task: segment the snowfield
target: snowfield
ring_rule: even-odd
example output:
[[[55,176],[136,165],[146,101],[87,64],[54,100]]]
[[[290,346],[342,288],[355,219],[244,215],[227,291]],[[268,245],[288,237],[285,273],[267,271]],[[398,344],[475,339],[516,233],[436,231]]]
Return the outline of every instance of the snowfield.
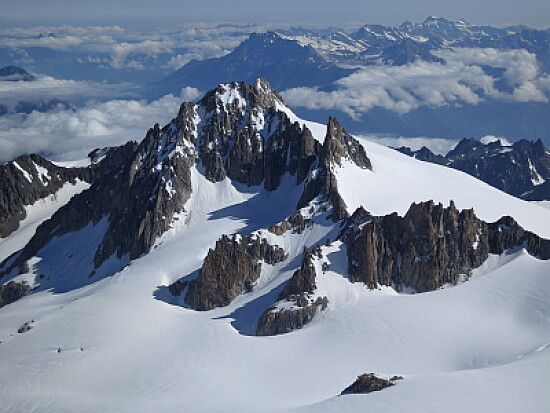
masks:
[[[291,214],[302,191],[289,176],[274,193],[225,181],[213,184],[193,168],[193,194],[185,210],[152,251],[113,276],[67,292],[40,291],[0,309],[0,411],[7,412],[223,412],[549,412],[548,377],[550,373],[550,263],[536,259],[522,250],[491,258],[465,283],[424,294],[397,293],[391,288],[372,290],[361,284],[351,284],[345,279],[346,257],[342,243],[322,248],[331,269],[318,277],[318,294],[329,296],[329,307],[303,329],[275,337],[258,337],[253,335],[258,316],[274,301],[283,284],[299,266],[302,245],[315,246],[338,232],[322,215],[315,220],[320,224],[299,234],[273,235],[264,229]],[[521,225],[543,237],[550,238],[550,210],[507,195],[459,171],[422,162],[374,143],[361,140],[374,167],[372,172],[347,164],[335,170],[340,191],[351,213],[360,204],[373,214],[405,213],[412,202],[432,199],[447,205],[452,198],[459,209],[473,207],[480,218],[491,222],[503,215],[512,215]],[[205,312],[193,311],[168,294],[167,286],[183,276],[197,273],[208,250],[223,233],[247,233],[258,231],[289,254],[287,261],[274,265],[264,265],[254,292],[243,294],[228,306]],[[404,376],[395,386],[374,394],[338,396],[359,374],[372,372],[382,377]],[[27,238],[39,220],[29,213],[29,222],[15,235]],[[34,327],[22,335],[16,330],[27,321]],[[15,251],[22,242],[14,241],[1,254]],[[313,134],[322,141],[324,129],[316,125]],[[44,209],[35,217],[47,217],[52,211]],[[0,249],[12,242],[10,237],[0,245]]]

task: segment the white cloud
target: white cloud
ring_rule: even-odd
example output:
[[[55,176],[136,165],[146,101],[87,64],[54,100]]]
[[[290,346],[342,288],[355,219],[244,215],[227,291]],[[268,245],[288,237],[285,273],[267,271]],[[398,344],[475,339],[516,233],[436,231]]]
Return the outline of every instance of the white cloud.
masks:
[[[439,138],[423,137],[407,137],[373,134],[369,134],[365,135],[356,135],[359,137],[386,146],[397,148],[403,146],[409,147],[413,150],[421,149],[424,146],[430,149],[433,153],[438,154],[445,155],[456,146],[459,140]]]
[[[457,49],[440,50],[437,54],[447,60],[447,64],[420,61],[404,66],[369,66],[335,82],[337,89],[329,92],[321,91],[316,88],[297,88],[284,91],[283,95],[288,103],[293,106],[302,106],[312,109],[332,109],[341,110],[356,118],[376,106],[400,113],[405,113],[422,106],[435,107],[466,103],[475,105],[486,99],[494,99],[523,102],[548,102],[547,94],[550,90],[550,81],[548,76],[540,74],[535,55],[523,50],[500,51],[495,49]],[[495,84],[497,79],[486,73],[482,66],[504,69],[503,77],[511,89],[511,94],[499,89]]]
[[[91,54],[89,60],[96,60],[102,64],[106,64],[115,69],[131,68],[141,70],[146,67],[142,58],[155,58],[164,54],[169,63],[164,65],[165,68],[176,69],[190,60],[223,56],[232,50],[254,31],[265,31],[265,27],[253,25],[232,25],[216,23],[187,23],[178,28],[138,32],[124,29],[118,26],[40,26],[28,28],[0,29],[0,47],[8,48],[18,57],[17,63],[23,64],[29,61],[27,49],[37,47],[67,52],[87,52]]]
[[[118,145],[130,140],[142,140],[146,131],[156,123],[163,125],[170,121],[176,114],[182,101],[196,99],[200,94],[198,90],[191,88],[184,88],[179,98],[169,94],[153,102],[133,100],[113,100],[103,103],[90,104],[74,111],[61,109],[45,113],[34,112],[28,115],[8,115],[0,117],[0,161],[10,160],[23,153],[42,153],[56,160],[72,160],[84,158],[88,152],[98,147]]]
[[[501,137],[497,137],[493,135],[487,135],[479,139],[484,144],[486,144],[497,141],[500,141],[501,145],[506,146],[512,146],[512,143],[505,138]]]
[[[16,82],[4,81],[0,81],[0,103],[10,109],[19,102],[39,102],[54,99],[65,101],[83,101],[88,99],[123,98],[134,97],[138,96],[139,88],[129,83],[115,84],[102,83],[87,81],[81,81],[58,79],[49,76],[41,75],[36,75],[35,81],[20,81]]]

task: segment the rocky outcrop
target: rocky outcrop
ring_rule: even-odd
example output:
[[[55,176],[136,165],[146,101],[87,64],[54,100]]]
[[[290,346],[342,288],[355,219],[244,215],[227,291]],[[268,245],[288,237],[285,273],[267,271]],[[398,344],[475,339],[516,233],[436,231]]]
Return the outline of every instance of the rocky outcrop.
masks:
[[[33,321],[29,322],[26,322],[18,328],[17,332],[20,334],[26,333],[32,329],[33,329],[33,325],[31,324]]]
[[[312,220],[304,217],[300,212],[301,211],[297,211],[289,217],[278,224],[271,225],[268,229],[268,231],[277,235],[281,235],[290,230],[293,234],[300,234],[308,227],[312,226],[313,224]]]
[[[186,289],[189,283],[186,281],[178,280],[172,284],[169,285],[168,288],[169,291],[172,296],[180,296],[185,289]]]
[[[385,388],[395,385],[397,380],[401,380],[404,378],[400,376],[394,376],[388,380],[388,379],[379,378],[373,373],[366,373],[368,374],[363,374],[357,377],[356,381],[342,391],[341,395],[350,394],[362,394],[369,393],[382,390]]]
[[[372,169],[372,165],[363,148],[356,139],[349,135],[336,119],[331,117],[327,126],[327,133],[321,150],[317,167],[311,171],[304,187],[304,191],[298,203],[298,208],[304,207],[315,198],[320,197],[330,202],[333,208],[330,217],[335,222],[347,217],[348,213],[345,204],[338,191],[336,178],[332,169],[342,165],[345,160],[352,162],[359,167],[363,169]]]
[[[246,291],[251,291],[260,274],[262,263],[273,264],[283,261],[286,257],[284,250],[277,246],[269,244],[267,240],[253,235],[245,236],[235,235],[231,238],[224,234],[217,242],[214,249],[210,249],[204,261],[196,280],[192,281],[189,286],[185,301],[191,308],[203,311],[230,304],[237,296]]]
[[[31,288],[28,284],[14,281],[11,281],[4,285],[0,285],[0,308],[13,302],[16,301],[26,295],[30,292]]]
[[[453,202],[446,208],[431,201],[412,205],[404,217],[399,217],[396,213],[380,217],[373,217],[360,207],[348,220],[340,236],[347,246],[349,280],[353,282],[362,282],[372,288],[382,285],[393,286],[399,291],[408,286],[418,292],[432,291],[446,284],[455,284],[462,278],[467,278],[472,270],[480,266],[487,258],[489,253],[498,254],[515,247],[525,246],[530,254],[545,260],[550,258],[550,242],[522,229],[512,218],[505,217],[493,224],[489,224],[477,218],[473,210],[458,211]]]
[[[286,333],[301,328],[312,320],[318,311],[326,309],[328,302],[328,297],[313,297],[316,287],[315,279],[316,277],[316,272],[313,260],[313,254],[306,247],[304,249],[301,267],[297,270],[286,284],[277,299],[277,303],[262,314],[258,322],[256,334],[259,336],[266,336]]]
[[[501,254],[508,250],[518,247],[524,247],[532,255],[540,259],[546,260],[550,259],[550,240],[544,239],[529,231],[524,230],[511,216],[506,216],[493,223],[488,224],[488,245],[490,253],[497,254]]]

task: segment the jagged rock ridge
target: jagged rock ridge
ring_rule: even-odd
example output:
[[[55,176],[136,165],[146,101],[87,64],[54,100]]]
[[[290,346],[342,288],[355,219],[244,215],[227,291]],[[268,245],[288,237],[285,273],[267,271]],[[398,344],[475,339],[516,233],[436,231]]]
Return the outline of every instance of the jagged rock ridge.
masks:
[[[51,195],[55,195],[59,189],[68,183],[75,184],[77,179],[91,184],[115,172],[118,168],[123,156],[119,148],[104,148],[100,151],[94,151],[89,154],[91,165],[83,167],[64,167],[55,164],[38,154],[22,155],[7,163],[0,165],[0,237],[4,238],[8,236],[19,227],[19,222],[26,217],[25,207]]]
[[[413,152],[409,147],[397,147],[398,151],[421,160],[446,166],[463,171],[497,188],[514,196],[527,200],[550,200],[550,153],[540,139],[534,142],[523,140],[516,142],[510,146],[504,145],[498,140],[485,144],[475,139],[463,139],[445,156],[435,154],[425,147]]]
[[[79,179],[86,182],[91,182],[93,175],[91,168],[66,168],[58,166],[37,154],[23,155],[10,162],[0,165],[0,237],[5,238],[20,227],[18,223],[26,217],[25,206],[31,205],[38,200],[54,194],[65,184],[69,182],[73,184]]]
[[[382,285],[395,287],[400,292],[405,286],[420,292],[432,291],[446,284],[455,284],[462,279],[467,279],[472,270],[478,267],[488,258],[488,254],[501,254],[506,251],[518,247],[525,247],[530,254],[541,259],[550,259],[550,240],[545,240],[530,232],[524,230],[510,217],[504,217],[494,223],[488,224],[476,217],[473,209],[458,211],[453,202],[446,208],[431,201],[411,205],[405,217],[399,217],[396,213],[380,217],[373,217],[360,207],[347,221],[340,237],[347,245],[348,267],[348,276],[351,282],[362,282],[372,288]]]
[[[326,136],[321,150],[317,167],[306,182],[303,194],[298,203],[298,208],[304,207],[315,198],[321,195],[330,201],[333,207],[331,217],[335,222],[348,216],[345,203],[338,192],[336,178],[333,172],[334,167],[341,166],[344,160],[351,161],[361,168],[372,170],[372,165],[363,148],[358,141],[351,137],[335,118],[330,117],[328,124]]]

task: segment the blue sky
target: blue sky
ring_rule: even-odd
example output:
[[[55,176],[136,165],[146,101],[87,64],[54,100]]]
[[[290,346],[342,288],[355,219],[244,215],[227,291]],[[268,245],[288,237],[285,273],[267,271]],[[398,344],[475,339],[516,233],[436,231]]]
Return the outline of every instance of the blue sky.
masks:
[[[521,2],[509,0],[473,0],[451,1],[429,0],[384,0],[368,1],[354,0],[325,1],[313,0],[282,0],[266,1],[240,0],[236,1],[218,0],[191,1],[185,0],[51,0],[0,0],[2,14],[1,21],[15,23],[22,20],[62,22],[66,23],[86,19],[97,21],[144,19],[154,20],[156,23],[180,21],[224,21],[266,23],[274,22],[346,25],[362,22],[396,25],[406,20],[421,21],[430,14],[453,19],[464,18],[474,24],[488,24],[499,25],[524,24],[539,27],[550,27],[550,0],[525,0]]]

